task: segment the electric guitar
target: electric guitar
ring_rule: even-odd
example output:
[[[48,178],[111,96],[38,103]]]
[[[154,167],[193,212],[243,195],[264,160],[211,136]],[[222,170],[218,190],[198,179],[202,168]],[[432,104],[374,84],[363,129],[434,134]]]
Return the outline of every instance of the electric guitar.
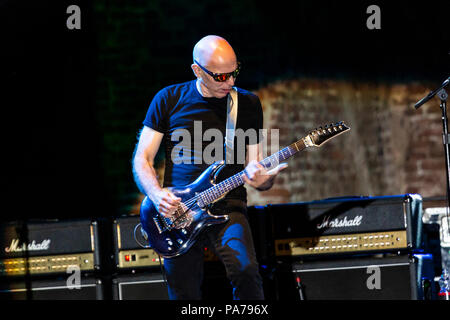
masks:
[[[173,216],[169,218],[159,213],[151,200],[146,196],[142,202],[140,209],[140,218],[145,237],[149,242],[149,246],[162,257],[169,258],[183,254],[193,245],[198,234],[208,226],[223,223],[229,219],[227,215],[215,215],[209,211],[211,205],[225,196],[227,192],[244,184],[243,176],[246,172],[244,170],[216,184],[217,174],[225,165],[223,161],[212,163],[193,183],[183,187],[167,187],[175,196],[181,198],[181,202]],[[305,137],[259,162],[262,166],[268,170],[275,167],[281,162],[289,158],[299,151],[309,147],[319,147],[326,142],[350,129],[344,122],[340,122],[315,129]]]

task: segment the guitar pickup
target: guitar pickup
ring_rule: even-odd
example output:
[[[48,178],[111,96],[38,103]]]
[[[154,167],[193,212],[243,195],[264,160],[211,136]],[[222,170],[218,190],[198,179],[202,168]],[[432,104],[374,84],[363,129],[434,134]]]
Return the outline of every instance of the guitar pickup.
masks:
[[[155,224],[160,234],[166,231],[170,231],[172,228],[167,224],[167,220],[172,221],[168,218],[164,218],[163,216],[162,220],[159,216],[157,216],[153,218]]]
[[[161,234],[163,231],[159,222],[159,221],[158,217],[154,217],[153,219],[155,224],[157,228],[159,233]]]

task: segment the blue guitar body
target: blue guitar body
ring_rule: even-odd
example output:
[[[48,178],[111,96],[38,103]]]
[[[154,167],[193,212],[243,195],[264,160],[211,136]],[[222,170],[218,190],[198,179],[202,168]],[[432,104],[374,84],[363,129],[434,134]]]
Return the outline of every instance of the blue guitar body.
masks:
[[[188,220],[185,227],[176,228],[177,220],[175,223],[170,219],[164,217],[159,213],[151,200],[146,196],[142,202],[140,210],[140,218],[142,226],[147,235],[150,246],[160,255],[166,258],[174,257],[185,253],[195,243],[195,239],[202,230],[208,226],[223,223],[228,220],[228,215],[215,216],[209,212],[209,205],[204,206],[200,199],[193,202],[197,195],[210,188],[215,186],[217,175],[224,166],[223,162],[216,162],[208,167],[194,182],[184,187],[178,188],[172,187],[168,188],[173,194],[181,199],[181,206],[184,210],[188,209]],[[183,216],[179,221],[181,226],[183,223]]]

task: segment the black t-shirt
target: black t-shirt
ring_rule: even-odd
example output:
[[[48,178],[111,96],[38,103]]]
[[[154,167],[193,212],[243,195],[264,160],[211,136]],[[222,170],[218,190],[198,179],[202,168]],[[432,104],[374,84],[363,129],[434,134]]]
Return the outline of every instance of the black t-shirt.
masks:
[[[225,156],[225,151],[220,154],[214,146],[221,145],[223,150],[227,113],[227,97],[221,98],[205,98],[198,91],[196,87],[196,80],[191,81],[166,87],[157,93],[151,103],[143,124],[155,130],[164,134],[163,145],[165,149],[165,162],[164,187],[171,186],[179,187],[184,186],[192,182],[213,162],[209,159],[218,160],[221,155],[221,161]],[[245,152],[245,145],[258,143],[261,139],[259,130],[263,128],[263,117],[261,103],[257,96],[243,89],[237,88],[238,94],[238,107],[236,129],[246,133],[256,133],[253,135],[249,134],[246,139],[238,139],[238,132],[236,132],[234,147],[234,164],[228,164],[218,175],[218,182],[229,177],[245,168],[242,157]],[[225,199],[238,199],[246,201],[246,189],[241,186],[227,193]],[[208,128],[213,137],[208,139],[204,135]],[[213,134],[221,132],[221,141],[216,141],[220,136]]]

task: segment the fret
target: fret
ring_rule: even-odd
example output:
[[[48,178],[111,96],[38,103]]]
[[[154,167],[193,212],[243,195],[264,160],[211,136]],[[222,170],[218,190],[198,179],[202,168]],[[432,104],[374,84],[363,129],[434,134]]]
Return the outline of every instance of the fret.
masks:
[[[287,147],[282,150],[284,150],[283,155],[284,153],[285,158],[284,160],[292,156],[291,149],[288,147]]]
[[[302,140],[304,139],[300,140],[296,142],[295,141],[295,145],[298,151],[300,151],[304,149],[305,149],[305,146],[306,148],[304,141]]]
[[[238,185],[236,179],[235,175],[234,177],[233,175],[232,178],[234,188],[236,188]]]
[[[289,148],[287,147],[283,149],[283,155],[285,158],[284,160],[288,158],[292,155]]]
[[[208,202],[207,201],[206,197],[203,191],[201,194],[201,196],[203,205],[204,205]]]
[[[280,161],[284,161],[286,158],[285,149],[284,149],[280,151],[278,157],[278,158]]]
[[[269,156],[268,159],[270,164],[269,167],[270,169],[273,165],[272,158],[272,156]]]
[[[243,184],[244,184],[244,182],[239,174],[238,175],[237,173],[236,178],[238,185],[239,186]]]
[[[271,158],[271,165],[274,166],[278,165],[279,163],[280,156],[277,152],[277,154],[273,155],[269,158]],[[273,163],[272,161],[273,159]]]
[[[290,147],[287,147],[288,150],[291,157],[293,155],[292,151]]]

